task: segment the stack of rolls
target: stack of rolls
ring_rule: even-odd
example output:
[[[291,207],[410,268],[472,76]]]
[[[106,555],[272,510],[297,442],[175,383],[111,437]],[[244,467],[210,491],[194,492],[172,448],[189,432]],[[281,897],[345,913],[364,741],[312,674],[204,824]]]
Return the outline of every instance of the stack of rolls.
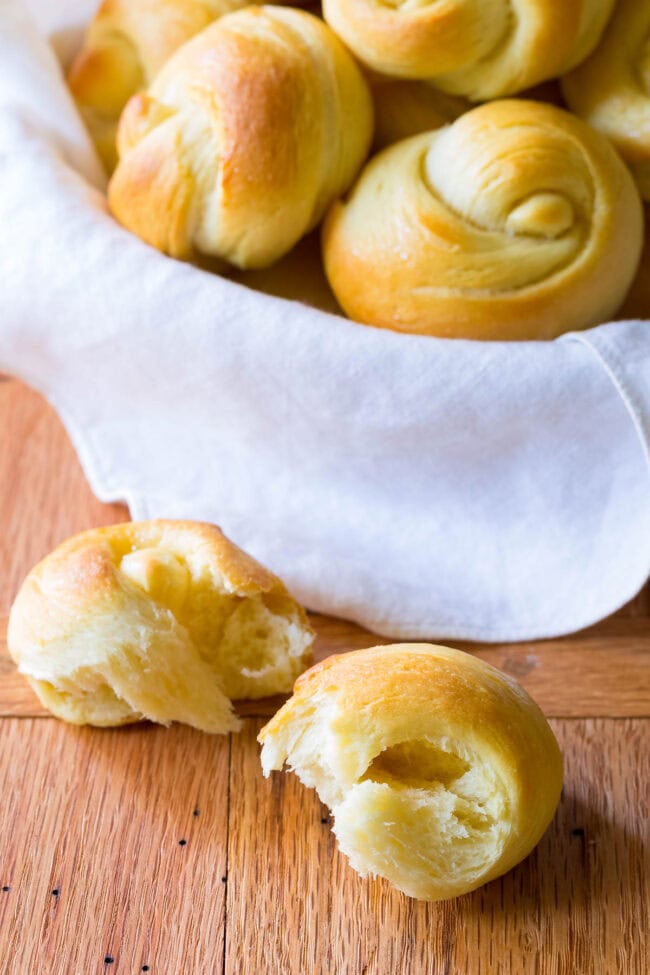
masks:
[[[283,6],[244,7],[242,0],[104,0],[68,76],[71,88],[111,177],[108,200],[113,215],[129,230],[168,255],[224,273],[265,270],[283,259],[322,221],[322,263],[332,294],[345,314],[361,324],[430,336],[486,340],[538,340],[597,325],[621,313],[648,316],[642,197],[650,201],[650,7],[627,0],[459,0],[411,4],[373,0],[324,0],[323,17]]]
[[[259,287],[274,293],[267,274],[291,275],[322,224],[320,261],[342,311],[362,325],[445,339],[545,340],[606,321],[618,313],[649,314],[650,288],[645,274],[643,197],[650,202],[650,7],[627,0],[326,0],[322,17],[284,5],[248,6],[241,0],[104,0],[69,74],[70,87],[107,169],[109,210],[126,229],[166,255],[223,273],[255,273]],[[358,651],[324,661],[297,680],[292,697],[260,733],[264,774],[288,765],[332,808],[339,845],[359,874],[381,876],[409,896],[432,901],[461,895],[513,868],[540,841],[561,796],[563,763],[554,735],[535,703],[510,678],[463,652],[438,646],[406,644]],[[276,578],[209,525],[162,520],[93,531],[67,541],[29,574],[12,609],[7,645],[44,704],[66,721],[112,726],[140,720],[181,721],[214,734],[238,729],[232,701],[287,691],[309,663],[313,634],[304,612]]]

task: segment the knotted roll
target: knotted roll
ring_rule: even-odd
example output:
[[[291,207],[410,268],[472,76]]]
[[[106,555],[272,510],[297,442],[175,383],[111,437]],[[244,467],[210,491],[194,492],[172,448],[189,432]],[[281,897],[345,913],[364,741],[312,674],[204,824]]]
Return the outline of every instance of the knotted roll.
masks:
[[[118,135],[120,161],[109,186],[109,202],[113,213],[123,225],[166,254],[188,260],[201,252],[242,268],[260,268],[272,264],[319,222],[329,203],[349,186],[367,154],[372,134],[372,102],[366,81],[340,41],[322,21],[305,12],[279,7],[251,7],[221,18],[176,52],[157,76],[147,93],[133,97],[122,114]]]
[[[650,202],[650,3],[637,0],[618,0],[614,14],[599,45],[590,58],[565,78],[563,84],[565,96],[571,109],[612,140],[634,172],[644,198]]]
[[[323,0],[324,17],[362,62],[381,73],[404,78],[430,80],[440,89],[479,101],[517,92],[565,72],[585,58],[596,45],[613,7],[614,0],[453,0],[425,0],[421,2],[402,2],[396,0]]]
[[[640,196],[627,169],[607,140],[580,120],[555,106],[515,100],[490,103],[475,109],[442,130],[414,137],[385,150],[368,163],[346,201],[334,204],[323,227],[325,269],[335,295],[348,316],[360,322],[407,332],[476,339],[548,339],[607,320],[620,306],[637,269],[642,245],[643,219]]]
[[[546,829],[558,803],[562,785],[562,761],[557,743],[540,709],[516,683],[488,664],[457,650],[423,644],[379,647],[331,657],[307,672],[296,683],[293,695],[260,733],[264,775],[287,764],[334,811],[336,839],[355,871],[382,876],[408,895],[429,901],[461,895],[508,871],[530,853]]]
[[[119,725],[144,718],[165,724],[177,720],[214,734],[239,728],[229,699],[256,698],[287,690],[309,661],[313,635],[302,609],[290,596],[281,581],[226,539],[216,526],[201,523],[163,520],[117,525],[85,532],[66,541],[30,572],[10,610],[8,649],[44,705],[59,717],[76,724]]]
[[[89,28],[82,47],[71,66],[68,76],[68,83],[106,168],[111,173],[117,161],[116,134],[119,117],[129,98],[149,84],[174,51],[219,16],[247,5],[247,0],[104,0]]]

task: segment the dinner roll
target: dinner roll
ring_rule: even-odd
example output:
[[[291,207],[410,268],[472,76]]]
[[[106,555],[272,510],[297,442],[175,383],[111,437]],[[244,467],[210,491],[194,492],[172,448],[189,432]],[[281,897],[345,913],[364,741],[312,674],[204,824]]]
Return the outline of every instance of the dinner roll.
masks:
[[[375,124],[373,145],[379,149],[416,134],[437,129],[453,121],[462,114],[472,108],[472,104],[465,99],[444,93],[423,82],[399,80],[376,76],[370,79],[374,106]]]
[[[614,0],[447,0],[443,2],[385,2],[381,0],[323,0],[324,17],[360,60],[378,72],[398,77],[432,81],[438,89],[479,101],[517,92],[565,72],[585,58],[596,45],[613,7]]]
[[[176,720],[208,732],[221,733],[239,728],[229,699],[256,698],[287,690],[308,663],[313,636],[303,610],[290,596],[282,582],[229,541],[216,526],[196,522],[159,520],[121,524],[85,532],[64,542],[29,573],[11,609],[8,634],[8,650],[42,702],[55,715],[75,724],[118,725],[146,718],[166,725]]]
[[[359,322],[406,332],[473,339],[550,339],[566,331],[585,328],[608,319],[621,304],[638,266],[642,243],[643,221],[641,200],[629,172],[607,140],[582,121],[554,106],[519,100],[502,100],[483,105],[461,116],[451,126],[398,143],[380,153],[366,166],[346,201],[334,204],[322,230],[325,266],[332,289],[346,313]]]
[[[483,661],[456,650],[425,644],[404,644],[367,649],[328,658],[297,680],[292,697],[260,732],[264,775],[287,763],[305,785],[316,789],[321,800],[332,808],[339,847],[360,875],[379,875],[410,896],[426,900],[440,900],[463,894],[508,871],[530,853],[545,831],[556,809],[562,786],[562,760],[556,740],[540,709],[517,683]]]
[[[104,164],[110,173],[118,160],[115,141],[119,116],[130,97],[147,86],[174,51],[220,15],[247,5],[247,0],[104,0],[88,30],[81,49],[69,70],[68,83]]]
[[[109,186],[109,207],[120,222],[152,245],[175,257],[190,259],[198,252],[220,258],[240,268],[261,268],[272,264],[319,222],[329,203],[349,186],[367,153],[372,135],[372,105],[368,87],[354,61],[331,30],[317,18],[305,12],[281,7],[251,7],[221,18],[176,52],[157,76],[147,93],[133,97],[123,113],[118,134],[119,163]]]
[[[637,0],[618,0],[614,14],[599,45],[590,58],[563,80],[565,97],[571,109],[611,139],[633,170],[644,198],[650,201],[650,3]]]

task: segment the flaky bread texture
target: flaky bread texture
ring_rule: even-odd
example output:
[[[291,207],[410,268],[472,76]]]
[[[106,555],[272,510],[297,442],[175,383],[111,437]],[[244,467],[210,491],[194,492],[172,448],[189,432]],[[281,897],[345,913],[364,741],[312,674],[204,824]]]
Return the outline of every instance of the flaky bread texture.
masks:
[[[337,841],[354,869],[364,876],[370,874],[382,876],[407,895],[428,901],[461,895],[506,872],[529,854],[547,828],[559,800],[562,784],[562,761],[557,743],[540,709],[516,683],[491,666],[461,651],[425,644],[401,644],[358,651],[330,658],[305,673],[296,683],[293,696],[260,732],[264,775],[288,765],[334,812]]]
[[[185,521],[156,520],[121,524],[82,533],[63,543],[29,573],[15,601],[9,618],[8,645],[10,653],[44,705],[57,716],[72,723],[114,726],[146,718],[165,725],[176,720],[214,734],[238,729],[230,699],[257,698],[289,690],[296,677],[309,663],[313,634],[302,608],[292,599],[282,582],[228,540],[215,525]]]
[[[431,81],[439,89],[478,101],[515,93],[565,72],[585,58],[596,45],[614,5],[614,0],[424,0],[420,2],[401,2],[397,0],[323,0],[324,17],[358,58],[374,70],[390,76]]]
[[[106,169],[111,173],[117,162],[116,135],[120,114],[131,97],[150,83],[167,60],[179,47],[218,17],[247,5],[247,0],[104,0],[89,27],[82,46],[69,70],[68,83]]]
[[[122,115],[118,136],[120,161],[109,186],[109,207],[120,222],[153,246],[174,257],[190,259],[198,253],[220,258],[240,268],[260,268],[271,265],[319,222],[328,205],[349,186],[367,154],[372,134],[372,104],[368,87],[354,61],[331,30],[317,18],[304,12],[281,7],[251,7],[220,19],[180,49],[167,63],[147,92],[132,99]]]
[[[610,139],[633,170],[644,199],[650,202],[650,4],[645,0],[618,0],[613,16],[598,46],[589,58],[563,80],[564,93],[570,108]]]
[[[475,108],[441,130],[414,137],[386,149],[368,163],[346,200],[333,205],[323,227],[323,254],[328,281],[345,312],[359,322],[400,331],[447,337],[490,340],[551,339],[566,331],[586,328],[609,319],[621,305],[639,264],[643,234],[642,202],[630,173],[608,141],[585,123],[555,106],[522,100],[501,100]]]

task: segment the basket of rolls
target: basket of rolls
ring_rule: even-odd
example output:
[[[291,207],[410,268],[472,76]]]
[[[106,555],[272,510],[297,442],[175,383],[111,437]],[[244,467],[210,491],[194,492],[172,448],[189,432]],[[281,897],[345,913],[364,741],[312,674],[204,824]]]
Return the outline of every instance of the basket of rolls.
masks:
[[[417,4],[327,0],[322,4],[248,6],[240,0],[78,0],[58,4],[12,0],[0,10],[0,185],[2,296],[0,364],[44,393],[65,422],[95,493],[103,500],[125,500],[134,519],[216,520],[232,539],[280,575],[301,603],[397,637],[526,640],[568,633],[602,619],[636,594],[650,571],[650,249],[645,247],[645,201],[650,201],[650,5],[626,0],[458,0]]]

